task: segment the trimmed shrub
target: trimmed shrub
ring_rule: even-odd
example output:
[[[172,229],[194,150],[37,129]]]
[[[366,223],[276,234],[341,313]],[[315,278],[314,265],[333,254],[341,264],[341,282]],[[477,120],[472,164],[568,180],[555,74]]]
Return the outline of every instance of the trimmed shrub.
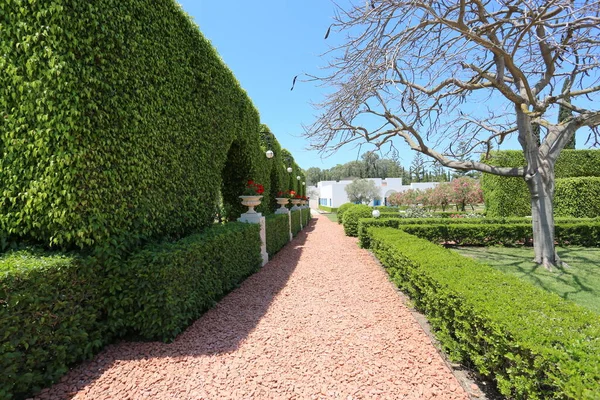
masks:
[[[358,234],[360,247],[369,248],[368,228],[373,227],[390,227],[403,230],[405,226],[413,225],[413,232],[419,231],[418,225],[426,226],[423,229],[424,235],[431,235],[432,240],[439,242],[461,240],[466,237],[470,237],[474,244],[485,245],[484,239],[488,234],[491,245],[495,239],[498,244],[513,244],[519,241],[528,241],[532,236],[532,228],[531,219],[525,218],[472,218],[444,219],[426,218],[422,219],[374,218],[362,218],[359,222]],[[583,246],[593,246],[597,241],[596,231],[600,219],[556,218],[555,234],[559,243],[565,245],[578,243]],[[482,225],[494,225],[501,228],[491,228],[482,227]],[[581,236],[576,232],[586,232],[589,237]],[[502,228],[509,225],[521,225],[521,227],[509,228],[511,227]],[[461,227],[469,224],[469,227],[461,231]],[[452,226],[452,228],[443,228],[446,226]],[[430,226],[434,228],[427,229]]]
[[[106,265],[108,277],[106,283],[108,293],[114,294],[109,298],[109,321],[111,329],[116,332],[130,332],[144,339],[170,341],[205,311],[213,306],[225,294],[261,267],[262,261],[260,250],[259,224],[229,223],[224,225],[215,226],[211,229],[199,234],[192,235],[173,243],[150,244],[123,263],[116,262]]]
[[[358,227],[359,219],[364,218],[368,218],[372,216],[372,208],[366,205],[353,205],[355,206],[346,210],[343,215],[343,223],[345,234],[348,236],[352,236],[356,237],[358,234]]]
[[[302,224],[304,228],[305,227],[309,224],[312,217],[311,214],[311,210],[310,208],[306,208],[302,210],[303,222]]]
[[[503,177],[484,173],[481,180],[481,185],[483,190],[487,215],[493,217],[526,216],[531,214],[531,207],[529,190],[522,178]],[[557,193],[555,195],[555,201],[562,205],[560,198],[563,192],[558,190],[560,180],[564,178],[585,177],[600,177],[600,150],[563,150],[557,161],[555,171]],[[522,151],[510,151],[491,152],[491,158],[485,161],[493,165],[508,167],[514,167],[526,165]],[[554,215],[560,216],[575,215],[561,212]],[[599,214],[589,214],[585,216],[595,216]],[[566,199],[567,204],[571,201]],[[599,202],[595,199],[594,203]]]
[[[294,237],[300,232],[302,227],[301,222],[301,211],[299,210],[294,210],[296,211],[291,211],[291,218],[292,224],[291,228],[292,230],[292,234]]]
[[[557,179],[555,185],[554,212],[556,216],[575,217],[595,217],[600,216],[600,177],[581,177],[577,178],[571,178]]]
[[[413,299],[415,306],[427,316],[437,337],[451,358],[471,364],[484,376],[493,378],[503,396],[519,399],[596,399],[600,389],[600,317],[592,312],[521,280],[402,231],[388,228],[372,228],[368,231],[372,237],[372,249],[395,283]]]
[[[0,258],[0,352],[0,399],[23,398],[58,380],[73,363],[90,357],[110,339],[102,322],[104,301],[100,283],[103,275],[98,275],[98,268],[89,264],[89,260],[74,255],[27,250],[3,253]]]
[[[346,204],[342,204],[337,210],[337,220],[338,224],[342,224],[343,222],[343,216],[345,212],[355,206],[357,205],[353,203],[344,203]]]
[[[289,218],[287,214],[274,214],[266,217],[266,240],[267,252],[270,258],[275,254],[289,242]]]

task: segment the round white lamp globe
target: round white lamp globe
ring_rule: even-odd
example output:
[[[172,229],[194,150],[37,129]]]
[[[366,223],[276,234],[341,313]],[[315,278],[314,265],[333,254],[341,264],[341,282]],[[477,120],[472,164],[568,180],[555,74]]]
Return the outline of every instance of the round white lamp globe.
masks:
[[[301,180],[301,176],[297,176],[297,180]]]
[[[273,158],[274,156],[274,152],[272,150],[268,150],[266,153],[266,157],[269,159]]]
[[[291,173],[293,171],[292,167],[288,167],[287,170],[288,173]]]
[[[375,218],[378,218],[380,215],[380,211],[376,209],[377,210],[373,210],[372,212],[372,216]]]
[[[305,182],[302,182],[302,185],[305,186]]]

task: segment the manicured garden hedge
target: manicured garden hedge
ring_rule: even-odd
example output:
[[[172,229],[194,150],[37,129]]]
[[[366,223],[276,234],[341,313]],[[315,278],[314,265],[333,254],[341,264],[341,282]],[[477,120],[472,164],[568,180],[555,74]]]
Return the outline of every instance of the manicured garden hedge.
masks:
[[[585,217],[593,217],[600,216],[600,177],[580,177],[578,178],[571,178],[557,179],[555,187],[554,209],[555,215],[560,216]]]
[[[596,399],[600,389],[600,317],[596,314],[526,282],[397,229],[385,228],[372,228],[368,231],[372,237],[371,248],[388,272],[394,282],[412,298],[416,307],[427,315],[437,337],[454,360],[470,363],[483,375],[494,378],[502,395],[517,399]]]
[[[358,227],[359,219],[364,218],[368,218],[372,216],[372,208],[366,205],[355,205],[346,210],[343,215],[343,223],[345,234],[348,236],[354,236],[354,237],[358,235]]]
[[[270,258],[288,243],[290,239],[289,234],[289,218],[287,214],[274,214],[266,217],[266,240],[267,252]]]
[[[0,121],[0,186],[4,193],[0,201],[0,215],[10,233],[21,239],[31,238],[46,246],[81,247],[120,243],[135,245],[141,240],[169,237],[182,237],[212,224],[221,192],[226,216],[233,220],[243,210],[238,197],[249,178],[264,185],[266,193],[274,192],[271,181],[281,185],[280,190],[292,188],[303,192],[295,176],[303,174],[292,158],[293,176],[284,171],[283,150],[276,152],[276,159],[267,160],[261,140],[259,115],[251,100],[209,42],[175,0],[107,0],[99,4],[85,1],[65,0],[61,1],[4,2],[0,16],[2,28],[0,75],[0,106],[4,113]],[[259,212],[270,213],[269,201],[258,207]]]
[[[24,398],[56,380],[68,371],[68,366],[83,359],[88,358],[104,345],[111,338],[106,335],[107,326],[102,320],[104,313],[104,294],[101,286],[102,276],[86,259],[73,255],[43,252],[32,250],[21,250],[0,255],[0,369],[0,399]]]
[[[143,338],[170,341],[206,310],[212,307],[218,299],[260,268],[262,261],[260,253],[260,226],[256,224],[229,223],[214,227],[202,233],[189,236],[177,242],[149,245],[123,263],[105,265],[108,276],[107,283],[109,293],[116,293],[110,298],[109,313],[109,322],[113,331],[121,333],[124,329]]]
[[[301,211],[299,210],[294,210],[296,211],[291,211],[291,217],[292,225],[291,223],[292,234],[294,237],[300,232],[302,228],[301,221]]]
[[[578,212],[572,207],[581,207],[585,210],[590,210],[588,204],[583,201],[575,205],[577,199],[571,196],[572,184],[567,183],[566,187],[559,189],[562,178],[587,177],[600,177],[600,150],[563,150],[557,161],[555,170],[556,182],[555,204],[561,205],[555,211],[555,216],[579,216],[594,217],[600,214],[584,213]],[[493,217],[526,216],[531,214],[530,194],[523,178],[516,178],[502,177],[484,173],[481,180],[481,184],[483,189],[487,215]],[[493,165],[511,167],[526,165],[522,151],[512,151],[505,151],[493,152],[491,158],[485,161]],[[565,193],[569,198],[564,200],[560,199]],[[593,201],[595,207],[600,207],[597,201]],[[586,188],[586,192],[594,190]]]
[[[344,213],[353,207],[357,205],[353,203],[344,203],[346,204],[342,204],[337,210],[337,220],[338,224],[342,224],[343,222],[343,217]]]
[[[466,225],[472,226],[462,231],[466,234],[470,229],[474,230],[472,238],[484,238],[486,233],[492,235],[490,245],[495,240],[504,240],[513,245],[516,241],[531,237],[531,219],[523,218],[425,218],[418,219],[406,218],[361,218],[359,221],[358,234],[360,247],[368,248],[370,239],[367,232],[370,227],[392,227],[398,229],[411,225],[436,226],[430,230],[432,235],[441,238],[449,238],[450,232],[454,232],[458,235],[461,226]],[[576,232],[584,232],[588,229],[594,231],[600,223],[600,219],[570,218],[556,218],[556,230],[557,240],[562,237],[564,244],[569,244],[569,239],[573,234],[572,241],[589,246],[594,245],[585,243],[592,243],[597,240],[595,236],[591,236],[587,239],[584,237],[578,238]],[[481,225],[495,225],[501,228],[481,228],[481,233],[476,232]],[[522,225],[513,230],[512,225]],[[568,227],[567,231],[561,231],[562,227]],[[452,228],[443,228],[446,226],[452,226]],[[578,227],[571,227],[574,223]],[[454,236],[458,239],[463,236]],[[492,232],[497,232],[496,237]]]
[[[106,260],[99,251],[86,258],[73,255],[23,252],[5,253],[0,259],[0,324],[3,328],[0,345],[0,398],[22,398],[57,380],[74,363],[91,355],[115,337],[133,334],[145,339],[171,340],[226,293],[261,266],[259,224],[227,223],[171,243],[150,244],[128,258],[116,259],[111,252]]]
[[[302,226],[305,227],[308,225],[312,217],[311,214],[311,209],[309,208],[305,208],[303,209],[302,210]]]

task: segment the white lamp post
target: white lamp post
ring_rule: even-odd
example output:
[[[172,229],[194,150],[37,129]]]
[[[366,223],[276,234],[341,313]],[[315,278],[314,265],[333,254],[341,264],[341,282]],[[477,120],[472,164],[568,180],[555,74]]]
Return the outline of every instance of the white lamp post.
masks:
[[[288,167],[287,170],[288,173],[292,173],[293,171],[292,167]]]
[[[267,152],[266,150],[266,156],[269,160],[270,159],[274,157],[274,152],[272,150],[268,150]]]
[[[372,211],[372,215],[374,218],[378,218],[380,215],[380,211],[376,209]]]

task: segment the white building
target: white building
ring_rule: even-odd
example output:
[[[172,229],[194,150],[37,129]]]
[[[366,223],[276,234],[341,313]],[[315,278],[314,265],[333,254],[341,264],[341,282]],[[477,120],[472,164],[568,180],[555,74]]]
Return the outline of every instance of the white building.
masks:
[[[318,201],[311,201],[311,207],[316,208],[320,205],[333,208],[337,208],[343,204],[348,203],[349,201],[345,188],[348,184],[352,183],[352,180],[342,180],[338,181],[321,181],[316,186],[308,187],[306,192],[318,193]],[[416,189],[423,190],[435,187],[439,183],[433,182],[413,183],[409,185],[402,185],[402,178],[388,178],[384,179],[378,178],[367,178],[367,180],[374,181],[376,186],[379,190],[381,199],[373,201],[369,204],[374,206],[381,205],[387,205],[387,198],[394,193],[401,192],[411,189]]]

